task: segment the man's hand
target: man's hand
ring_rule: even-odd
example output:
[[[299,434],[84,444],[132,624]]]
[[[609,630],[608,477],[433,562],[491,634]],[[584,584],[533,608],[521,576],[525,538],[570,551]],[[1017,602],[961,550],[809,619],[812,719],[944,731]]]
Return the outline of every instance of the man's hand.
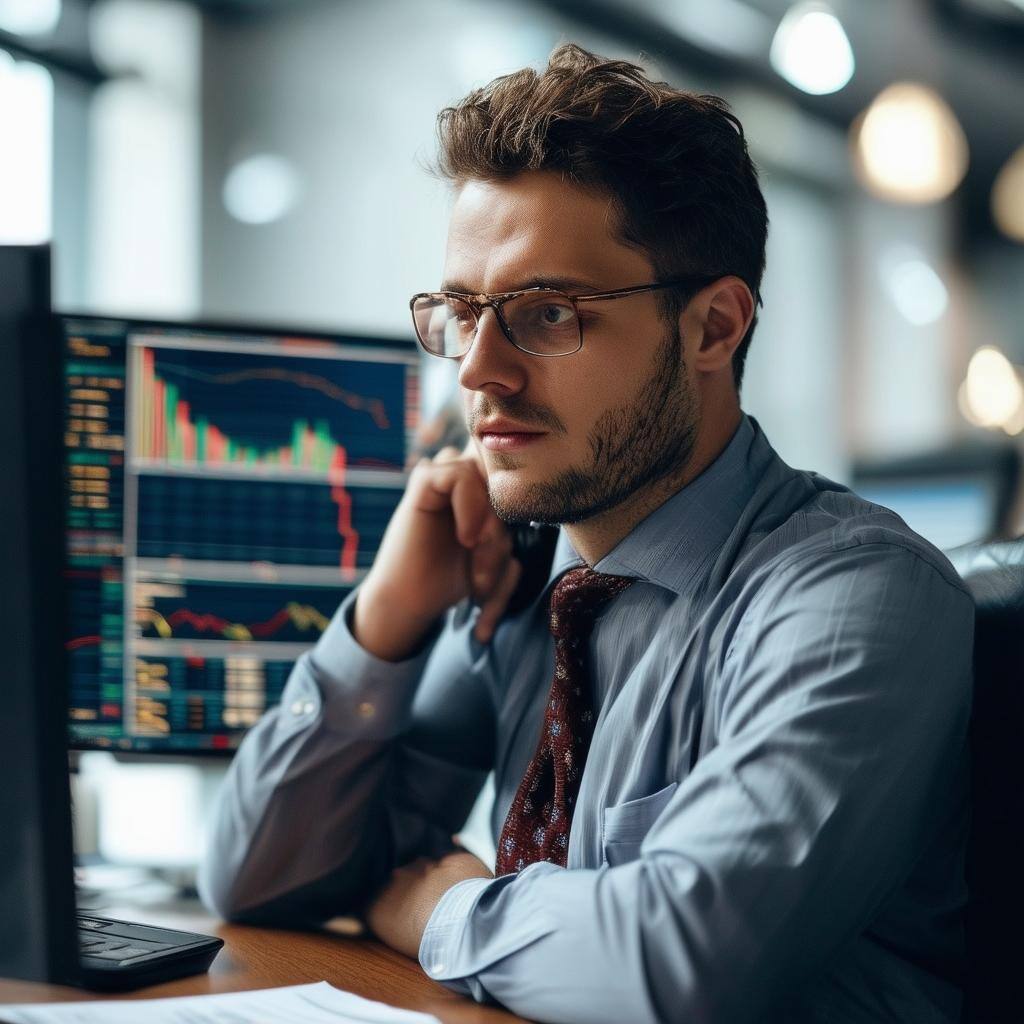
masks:
[[[422,858],[396,870],[368,908],[366,915],[367,924],[378,938],[392,948],[414,959],[418,957],[420,943],[429,918],[445,892],[457,883],[468,878],[492,878],[492,872],[474,855],[465,851],[455,851],[436,861]]]
[[[408,658],[426,638],[441,615],[468,595],[482,608],[475,630],[478,641],[488,642],[520,578],[521,566],[512,555],[511,537],[505,524],[493,513],[488,497],[486,473],[472,440],[463,452],[453,447],[444,449],[432,460],[424,459],[412,470],[406,491],[386,530],[373,565],[360,588],[352,619],[355,640],[372,653],[390,662]]]

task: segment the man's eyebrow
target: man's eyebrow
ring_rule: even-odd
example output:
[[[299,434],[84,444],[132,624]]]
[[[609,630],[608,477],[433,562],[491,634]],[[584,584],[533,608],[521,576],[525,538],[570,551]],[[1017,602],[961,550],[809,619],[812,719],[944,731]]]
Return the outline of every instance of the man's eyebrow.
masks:
[[[560,290],[580,290],[599,291],[602,287],[589,280],[568,276],[553,276],[543,275],[532,277],[513,286],[502,290],[504,292],[518,291],[536,287],[545,287]],[[476,289],[464,282],[456,280],[449,280],[442,283],[440,290],[455,292],[472,295],[481,294]]]

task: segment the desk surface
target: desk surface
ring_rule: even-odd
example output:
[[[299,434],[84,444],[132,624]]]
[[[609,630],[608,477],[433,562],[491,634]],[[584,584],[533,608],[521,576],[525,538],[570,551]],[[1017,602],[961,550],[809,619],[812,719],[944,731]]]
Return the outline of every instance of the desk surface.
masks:
[[[217,935],[226,941],[208,973],[118,995],[91,993],[68,987],[0,979],[0,1003],[111,999],[133,999],[206,994],[326,981],[343,990],[396,1006],[432,1014],[445,1024],[513,1024],[523,1018],[460,997],[427,977],[416,963],[375,941],[336,934],[288,931],[224,924],[199,909],[104,906],[102,915]]]

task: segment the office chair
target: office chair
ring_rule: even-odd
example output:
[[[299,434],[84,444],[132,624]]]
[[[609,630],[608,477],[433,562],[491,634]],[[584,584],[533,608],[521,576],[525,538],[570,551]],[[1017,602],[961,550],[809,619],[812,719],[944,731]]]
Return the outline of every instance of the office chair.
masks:
[[[973,593],[977,609],[974,654],[975,687],[971,729],[972,757],[972,820],[968,851],[967,961],[964,1024],[1018,1024],[1024,1020],[1024,962],[1024,758],[1024,536],[1017,540],[967,545],[947,553]]]

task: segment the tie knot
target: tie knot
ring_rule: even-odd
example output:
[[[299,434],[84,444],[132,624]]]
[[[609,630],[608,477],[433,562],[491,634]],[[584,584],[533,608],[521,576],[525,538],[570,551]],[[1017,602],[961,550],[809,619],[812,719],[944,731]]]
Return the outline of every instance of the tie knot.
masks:
[[[570,570],[559,579],[552,591],[550,606],[550,630],[555,638],[581,637],[588,635],[596,615],[602,606],[633,583],[634,578],[600,573],[585,566]]]

